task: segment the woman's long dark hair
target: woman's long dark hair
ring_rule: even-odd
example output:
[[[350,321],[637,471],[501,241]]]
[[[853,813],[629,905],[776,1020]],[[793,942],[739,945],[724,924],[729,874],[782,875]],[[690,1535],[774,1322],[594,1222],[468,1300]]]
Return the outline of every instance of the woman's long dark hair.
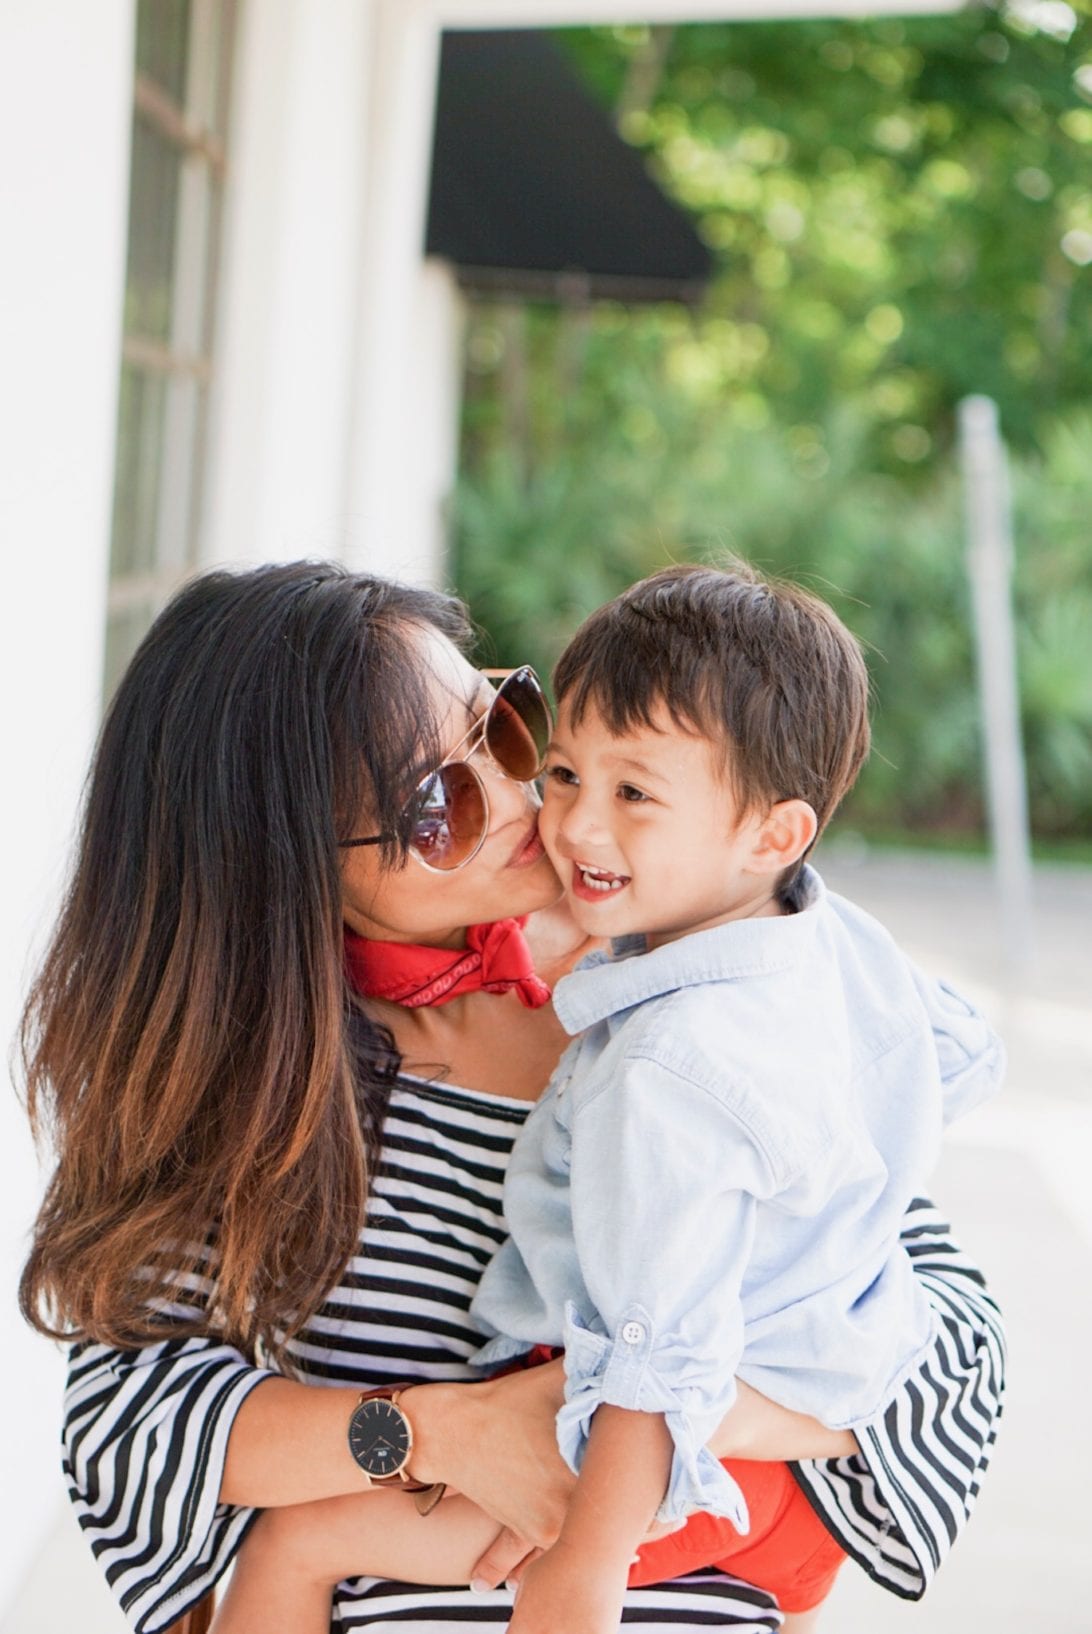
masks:
[[[29,1113],[38,1135],[51,1135],[57,1158],[20,1286],[22,1311],[43,1333],[129,1346],[211,1325],[251,1353],[257,1342],[276,1356],[336,1281],[357,1241],[364,1214],[369,1154],[398,1058],[391,1036],[353,1008],[343,974],[338,840],[349,836],[365,808],[376,832],[403,832],[402,808],[421,762],[440,758],[414,627],[433,626],[460,643],[467,633],[463,609],[450,598],[322,564],[304,563],[198,577],[179,593],[151,628],[117,689],[94,760],[74,875],[55,934],[27,1004],[22,1033]],[[180,1319],[180,1292],[211,1269],[216,1291],[203,1318]]]

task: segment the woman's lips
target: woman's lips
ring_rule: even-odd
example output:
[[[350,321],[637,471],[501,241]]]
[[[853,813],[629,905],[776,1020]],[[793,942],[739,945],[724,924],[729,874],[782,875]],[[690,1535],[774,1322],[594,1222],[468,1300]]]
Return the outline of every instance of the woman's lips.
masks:
[[[539,833],[537,818],[521,841],[506,866],[512,868],[528,866],[537,861],[546,853]]]

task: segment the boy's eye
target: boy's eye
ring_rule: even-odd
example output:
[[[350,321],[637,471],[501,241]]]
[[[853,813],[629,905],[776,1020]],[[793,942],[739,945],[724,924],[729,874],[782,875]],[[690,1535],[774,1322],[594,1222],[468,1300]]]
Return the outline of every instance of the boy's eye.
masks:
[[[649,797],[640,789],[632,785],[623,784],[619,786],[618,793],[622,800],[628,803],[640,803],[646,801]]]
[[[575,786],[578,781],[576,774],[567,766],[555,764],[546,767],[544,774],[544,779],[566,786]]]

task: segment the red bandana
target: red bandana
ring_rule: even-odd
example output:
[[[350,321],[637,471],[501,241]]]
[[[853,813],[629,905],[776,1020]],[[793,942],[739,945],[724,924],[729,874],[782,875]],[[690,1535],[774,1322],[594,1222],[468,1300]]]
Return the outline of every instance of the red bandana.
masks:
[[[422,945],[374,941],[345,930],[345,947],[349,979],[363,996],[376,997],[412,1008],[442,1004],[478,989],[499,995],[514,989],[525,1007],[536,1009],[550,1001],[550,988],[535,974],[529,949],[521,931],[526,919],[511,919],[468,927],[466,949],[454,950]]]

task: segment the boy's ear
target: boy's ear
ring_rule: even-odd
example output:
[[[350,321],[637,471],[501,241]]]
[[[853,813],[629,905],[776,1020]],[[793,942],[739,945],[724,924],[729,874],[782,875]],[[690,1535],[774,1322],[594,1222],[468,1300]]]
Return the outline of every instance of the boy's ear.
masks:
[[[778,873],[794,864],[812,845],[818,829],[818,821],[814,809],[803,799],[791,799],[775,803],[768,811],[757,832],[752,850],[751,865],[754,871],[764,873]]]

